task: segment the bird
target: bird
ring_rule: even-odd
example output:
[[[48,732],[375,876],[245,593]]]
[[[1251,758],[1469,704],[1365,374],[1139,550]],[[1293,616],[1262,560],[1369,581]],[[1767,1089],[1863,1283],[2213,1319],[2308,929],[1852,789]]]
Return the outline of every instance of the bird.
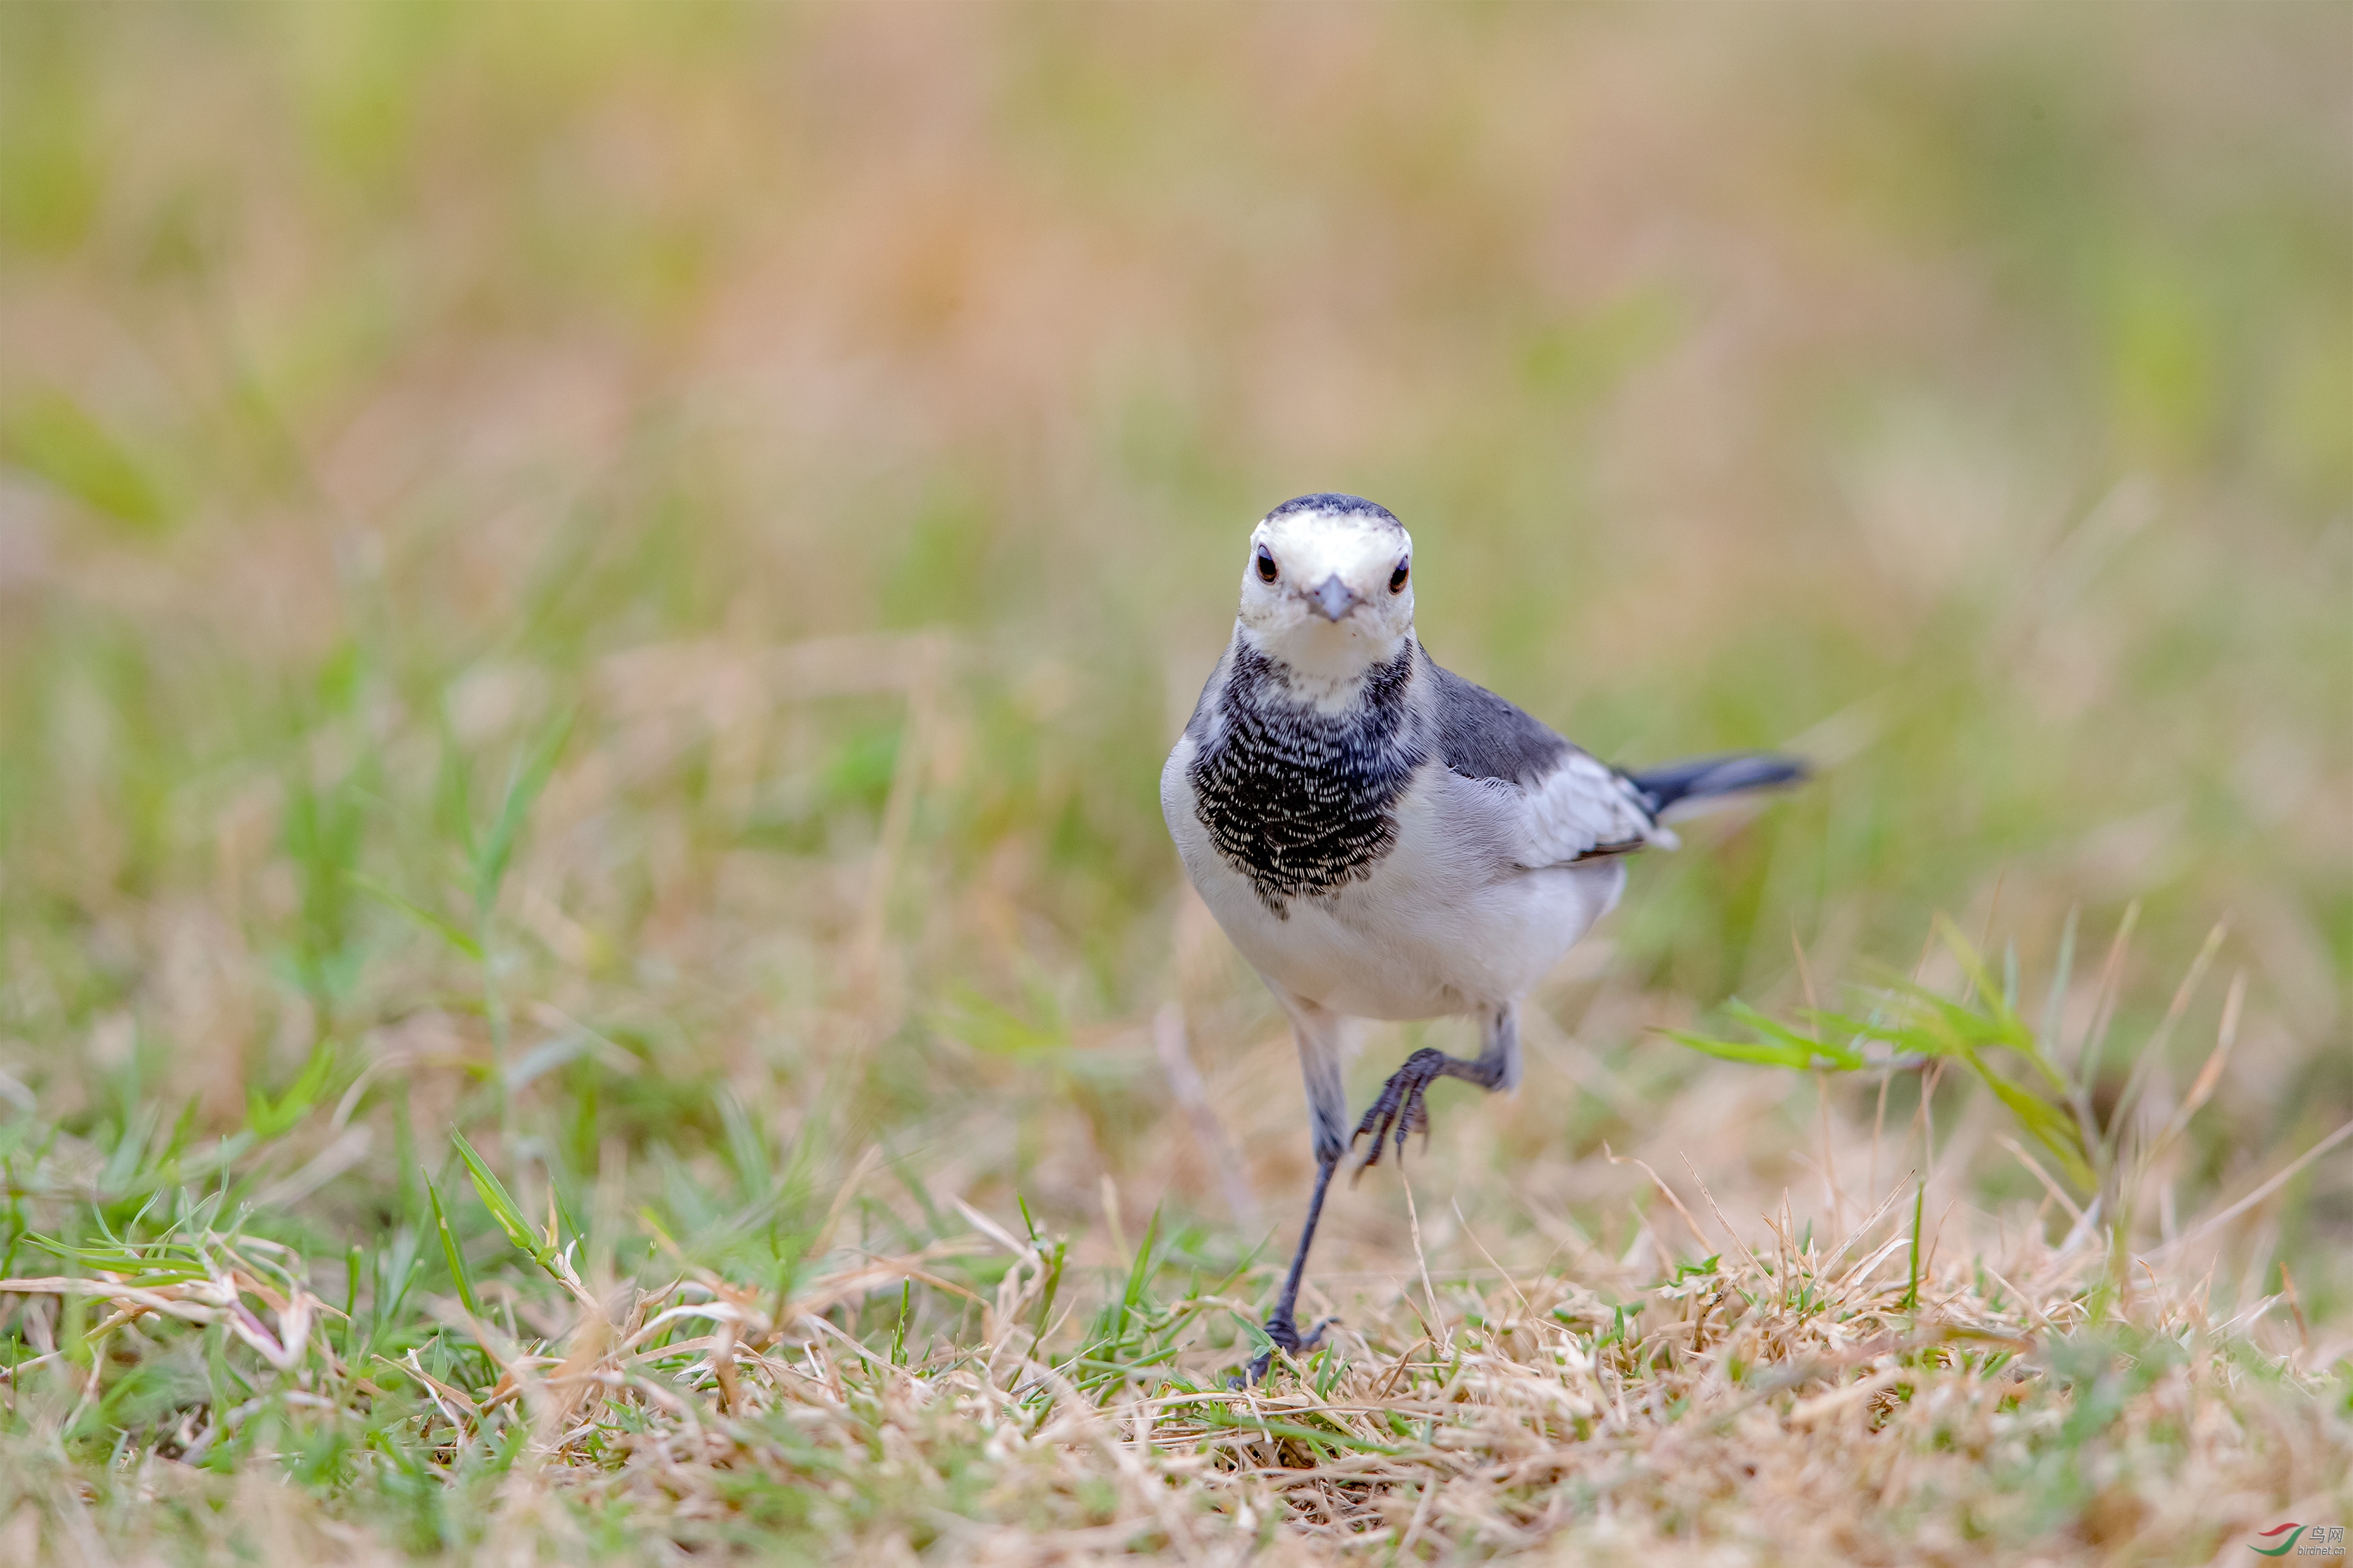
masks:
[[[1427,1088],[1441,1077],[1509,1091],[1522,1078],[1519,1017],[1525,996],[1620,898],[1631,853],[1677,846],[1668,822],[1732,798],[1800,783],[1808,770],[1800,759],[1764,752],[1728,752],[1630,773],[1605,763],[1505,700],[1437,664],[1414,626],[1414,542],[1389,510],[1356,495],[1318,492],[1282,502],[1251,529],[1232,635],[1161,773],[1163,814],[1188,879],[1237,951],[1261,976],[1290,1019],[1304,1082],[1316,1171],[1299,1241],[1264,1331],[1269,1345],[1296,1355],[1317,1348],[1328,1321],[1302,1334],[1295,1315],[1306,1262],[1334,1172],[1362,1138],[1371,1140],[1355,1176],[1377,1164],[1390,1138],[1401,1162],[1409,1132],[1428,1131]],[[1476,1019],[1482,1049],[1469,1060],[1427,1047],[1409,1055],[1351,1129],[1342,1067],[1356,1020],[1418,1020],[1464,1016]],[[1240,1381],[1262,1379],[1274,1352],[1265,1348]]]

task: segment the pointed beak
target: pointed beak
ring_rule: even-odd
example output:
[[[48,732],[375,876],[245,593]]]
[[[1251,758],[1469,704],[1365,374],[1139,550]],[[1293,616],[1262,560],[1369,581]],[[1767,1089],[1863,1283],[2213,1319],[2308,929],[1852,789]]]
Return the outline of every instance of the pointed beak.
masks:
[[[1337,622],[1356,607],[1362,600],[1335,573],[1307,595],[1310,608],[1329,621]]]

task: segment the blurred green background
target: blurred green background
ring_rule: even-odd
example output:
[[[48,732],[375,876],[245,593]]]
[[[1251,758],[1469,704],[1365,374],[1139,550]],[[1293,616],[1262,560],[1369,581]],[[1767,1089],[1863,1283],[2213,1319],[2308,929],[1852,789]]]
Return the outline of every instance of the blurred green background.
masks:
[[[2091,954],[2138,900],[2122,1027],[2144,1036],[2214,921],[2250,984],[2246,1026],[2180,1200],[2242,1187],[2353,1110],[2353,163],[2344,132],[2353,13],[2341,6],[887,5],[352,4],[0,7],[0,1061],[20,1235],[75,1192],[131,1210],[202,1165],[323,1257],[418,1222],[419,1173],[464,1126],[534,1207],[549,1188],[624,1249],[638,1204],[684,1236],[778,1168],[820,1195],[871,1145],[928,1192],[1083,1226],[1165,1200],[1237,1255],[1287,1218],[1308,1150],[1277,1016],[1186,894],[1156,808],[1157,767],[1228,631],[1248,527],[1288,495],[1332,488],[1381,500],[1416,531],[1422,637],[1435,654],[1615,761],[1793,744],[1824,763],[1802,796],[1638,868],[1624,909],[1546,991],[1539,1067],[1516,1101],[1440,1110],[1439,1168],[1573,1207],[1631,1191],[1599,1145],[1685,1147],[1784,1186],[1811,1089],[1688,1055],[1651,1035],[1736,994],[1779,1006],[1818,984],[1912,960],[1942,910],[2042,985],[2071,908]],[[1165,1080],[1151,1020],[1173,1002],[1261,1215],[1245,1236]],[[2353,1186],[2334,1160],[2251,1220],[2242,1263],[2345,1247]],[[2185,1077],[2212,1043],[2215,984],[2177,1037]],[[1419,1030],[1377,1036],[1357,1088],[1377,1080]],[[1989,1192],[2035,1191],[1989,1150]]]

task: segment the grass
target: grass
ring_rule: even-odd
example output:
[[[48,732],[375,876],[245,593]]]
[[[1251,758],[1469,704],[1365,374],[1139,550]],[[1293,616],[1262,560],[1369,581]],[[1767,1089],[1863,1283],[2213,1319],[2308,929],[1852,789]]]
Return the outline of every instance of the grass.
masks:
[[[2338,98],[2348,22],[2317,6],[2138,12],[1826,7],[1754,12],[857,8],[351,5],[0,10],[0,1561],[1588,1561],[2197,1563],[2239,1557],[2254,1530],[2353,1516],[2353,844],[2347,840],[2353,289]],[[1303,1308],[1339,1317],[1328,1348],[1236,1392],[1305,1194],[1310,1152],[1282,1020],[1178,879],[1154,798],[1158,761],[1226,633],[1238,541],[1272,500],[1327,486],[1375,494],[1414,528],[1431,649],[1614,759],[1786,743],[1820,764],[1806,792],[1638,866],[1625,906],[1532,1000],[1525,1086],[1507,1101],[1440,1088],[1430,1143],[1333,1201]],[[1411,1048],[1465,1037],[1444,1023],[1375,1030],[1353,1072],[1359,1100]]]
[[[2175,1295],[2154,1275],[2102,1315],[2099,1232],[2079,1224],[2056,1246],[2031,1228],[1998,1256],[1922,1247],[1923,1209],[1899,1186],[1849,1227],[1795,1226],[1788,1204],[1761,1228],[1709,1230],[1661,1183],[1689,1238],[1666,1279],[1647,1230],[1625,1258],[1579,1246],[1568,1269],[1419,1271],[1374,1292],[1375,1307],[1258,1390],[1231,1389],[1204,1320],[1251,1326],[1259,1293],[1202,1268],[1198,1236],[1160,1235],[1157,1215],[1084,1331],[1062,1297],[1068,1241],[1010,1231],[975,1210],[901,1250],[810,1247],[828,1261],[763,1282],[686,1262],[591,1289],[575,1269],[559,1217],[538,1230],[462,1142],[479,1196],[532,1271],[469,1267],[445,1228],[455,1299],[407,1292],[420,1261],[413,1233],[348,1264],[341,1307],[310,1293],[329,1273],[260,1238],[219,1230],[214,1204],[94,1243],[32,1242],[73,1272],[9,1282],[58,1347],[15,1366],[20,1529],[152,1548],[289,1560],[370,1550],[540,1554],[567,1561],[666,1542],[689,1550],[827,1558],[852,1544],[975,1560],[1059,1553],[1491,1553],[1545,1543],[1632,1557],[1706,1542],[1817,1560],[1954,1558],[2019,1548],[2200,1559],[2268,1519],[2262,1496],[2334,1501],[2351,1457],[2343,1380],[2258,1348],[2248,1319],[2218,1320],[2206,1289]],[[111,1462],[85,1502],[38,1461],[111,1430]],[[267,1468],[302,1489],[261,1510],[237,1479]]]

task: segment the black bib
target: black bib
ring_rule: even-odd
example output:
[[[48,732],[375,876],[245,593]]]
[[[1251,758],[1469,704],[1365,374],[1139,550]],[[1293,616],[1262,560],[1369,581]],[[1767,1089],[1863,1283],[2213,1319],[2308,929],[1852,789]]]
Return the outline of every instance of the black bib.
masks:
[[[1367,671],[1357,701],[1345,713],[1326,714],[1290,695],[1288,668],[1247,646],[1237,647],[1219,701],[1203,703],[1191,722],[1198,750],[1189,770],[1197,814],[1219,855],[1248,878],[1269,910],[1285,919],[1290,898],[1324,895],[1367,876],[1395,846],[1395,804],[1427,757],[1406,703],[1416,646],[1409,640],[1394,660]]]

